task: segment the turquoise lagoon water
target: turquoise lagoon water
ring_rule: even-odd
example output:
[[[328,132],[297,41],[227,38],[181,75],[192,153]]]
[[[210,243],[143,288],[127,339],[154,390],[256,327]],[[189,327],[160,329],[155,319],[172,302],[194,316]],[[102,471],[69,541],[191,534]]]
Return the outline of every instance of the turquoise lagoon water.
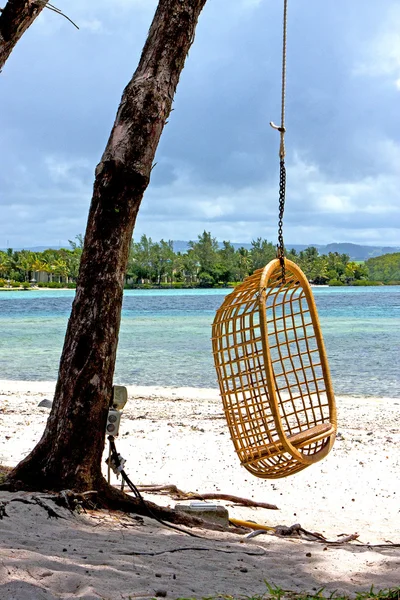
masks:
[[[213,366],[210,339],[212,321],[216,310],[229,290],[134,290],[125,292],[115,378],[115,383],[146,385],[205,387],[217,387]],[[329,358],[336,394],[400,397],[400,286],[388,287],[340,288],[315,288],[314,292]],[[73,290],[0,292],[0,379],[25,380],[56,380],[63,340],[74,294]]]

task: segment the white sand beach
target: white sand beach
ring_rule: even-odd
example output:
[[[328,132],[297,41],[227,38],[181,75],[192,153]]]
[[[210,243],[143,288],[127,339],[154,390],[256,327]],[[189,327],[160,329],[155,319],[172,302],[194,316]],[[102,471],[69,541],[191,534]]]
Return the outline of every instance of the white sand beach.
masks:
[[[325,460],[289,478],[272,481],[257,479],[240,466],[229,436],[217,390],[131,387],[117,442],[117,449],[127,461],[125,469],[135,484],[174,484],[182,490],[196,492],[220,492],[278,505],[279,510],[240,507],[228,502],[217,501],[228,508],[230,517],[272,526],[299,523],[307,530],[320,532],[330,541],[337,540],[339,535],[359,533],[359,540],[337,546],[298,539],[282,539],[267,533],[250,539],[236,533],[195,530],[203,539],[195,539],[166,528],[148,518],[136,520],[121,514],[102,511],[78,515],[56,508],[63,519],[49,518],[45,510],[36,505],[9,500],[23,495],[0,492],[0,502],[7,502],[6,514],[0,522],[0,599],[28,600],[62,598],[104,599],[201,597],[220,594],[240,596],[266,593],[265,581],[287,590],[312,592],[324,587],[327,596],[332,592],[354,594],[371,588],[382,589],[400,585],[400,534],[400,438],[399,427],[400,399],[338,397],[339,433],[333,451]],[[43,432],[49,409],[37,407],[42,398],[52,399],[54,383],[0,381],[0,464],[13,466],[31,450]],[[155,502],[174,506],[176,502],[167,496],[144,494]]]

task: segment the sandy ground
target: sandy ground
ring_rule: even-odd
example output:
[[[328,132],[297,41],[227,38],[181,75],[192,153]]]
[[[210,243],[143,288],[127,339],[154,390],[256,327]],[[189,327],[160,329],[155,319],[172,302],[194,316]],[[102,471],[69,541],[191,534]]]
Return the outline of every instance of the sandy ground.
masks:
[[[47,512],[38,506],[10,500],[31,498],[22,494],[0,493],[0,501],[7,502],[6,515],[0,522],[0,600],[29,600],[58,598],[117,599],[164,597],[201,597],[220,594],[240,596],[265,593],[265,580],[287,590],[312,592],[324,587],[327,595],[332,592],[353,594],[370,588],[381,589],[400,585],[400,548],[390,545],[400,543],[399,399],[338,398],[339,434],[333,450],[327,459],[287,479],[268,481],[255,478],[239,465],[227,430],[217,390],[146,388],[129,388],[129,401],[124,411],[117,449],[127,461],[125,470],[136,484],[174,484],[185,491],[218,492],[240,496],[277,505],[280,510],[252,509],[221,502],[228,508],[230,517],[270,525],[300,523],[305,529],[322,533],[330,540],[336,540],[338,535],[358,533],[364,546],[354,542],[337,546],[295,539],[283,539],[267,534],[248,539],[235,533],[196,531],[204,539],[196,539],[170,530],[149,519],[137,520],[114,513],[100,512],[73,516],[57,507],[63,519],[49,518]],[[43,398],[52,398],[53,383],[0,381],[0,464],[14,466],[34,445],[43,431],[49,410],[37,406]],[[175,501],[165,496],[145,495],[160,504],[175,505]]]

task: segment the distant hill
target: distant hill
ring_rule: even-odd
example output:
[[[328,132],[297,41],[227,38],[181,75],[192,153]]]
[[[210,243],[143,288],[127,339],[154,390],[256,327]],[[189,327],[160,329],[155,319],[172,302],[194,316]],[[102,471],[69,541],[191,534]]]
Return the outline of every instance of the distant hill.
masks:
[[[29,246],[13,247],[12,248],[13,251],[17,251],[26,250],[34,252],[42,252],[49,249],[58,250],[62,248],[70,248],[69,244],[62,245],[64,246],[56,245],[35,246],[33,247]],[[0,251],[6,252],[8,248],[0,248]]]
[[[358,261],[362,261],[386,254],[400,252],[400,246],[376,246],[360,245],[352,243],[331,243],[326,245],[314,244],[291,244],[289,243],[285,245],[289,250],[294,249],[298,252],[308,247],[313,246],[317,248],[320,254],[328,254],[329,252],[349,255],[351,260]],[[13,250],[19,251],[23,249],[35,252],[42,252],[47,249],[52,249],[69,248],[68,244],[61,246],[54,246],[56,245],[45,246],[23,247],[13,248]],[[187,251],[189,242],[181,240],[173,240],[174,252],[179,252],[183,253]],[[252,248],[250,243],[231,242],[235,249],[242,247],[248,249]],[[2,252],[7,250],[5,248],[1,248]],[[220,242],[220,247],[222,247],[222,242]]]
[[[308,247],[313,246],[317,248],[320,254],[325,254],[336,252],[340,254],[347,254],[350,256],[350,260],[360,261],[390,253],[400,252],[400,246],[376,246],[360,245],[352,243],[331,243],[326,245],[312,244],[291,244],[289,243],[285,245],[289,249],[294,249],[298,251],[304,250]],[[177,240],[173,242],[175,252],[186,252],[188,248],[188,241]],[[242,247],[249,249],[251,248],[251,244],[247,243],[231,242],[235,249]],[[220,241],[220,245],[222,248],[222,244]]]
[[[386,254],[398,252],[400,251],[400,247],[388,246],[375,246],[359,245],[351,243],[332,243],[325,246],[317,247],[321,255],[322,254],[327,254],[330,252],[337,252],[341,254],[348,254],[351,260],[365,260]]]

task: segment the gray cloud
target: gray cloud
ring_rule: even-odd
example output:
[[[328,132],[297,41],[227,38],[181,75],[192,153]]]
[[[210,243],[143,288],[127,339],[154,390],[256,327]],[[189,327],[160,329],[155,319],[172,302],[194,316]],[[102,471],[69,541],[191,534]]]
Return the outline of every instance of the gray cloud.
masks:
[[[288,199],[285,220],[285,237],[291,243],[321,243],[335,241],[399,244],[400,121],[397,115],[400,90],[400,11],[395,0],[388,0],[382,8],[372,0],[338,1],[333,5],[312,0],[306,6],[292,2],[289,13],[287,128]],[[278,135],[267,124],[280,118],[281,5],[270,0],[209,0],[201,16],[195,42],[183,73],[169,123],[157,151],[157,163],[139,215],[135,236],[146,233],[156,238],[193,239],[205,228],[221,239],[244,242],[260,236],[276,239],[278,163]],[[156,4],[155,0],[121,0],[93,2],[73,0],[60,7],[82,27],[78,33],[67,21],[45,10],[16,48],[0,78],[2,93],[0,97],[0,248],[8,242],[14,246],[64,243],[85,229],[95,167],[103,152],[123,89],[135,69]]]

